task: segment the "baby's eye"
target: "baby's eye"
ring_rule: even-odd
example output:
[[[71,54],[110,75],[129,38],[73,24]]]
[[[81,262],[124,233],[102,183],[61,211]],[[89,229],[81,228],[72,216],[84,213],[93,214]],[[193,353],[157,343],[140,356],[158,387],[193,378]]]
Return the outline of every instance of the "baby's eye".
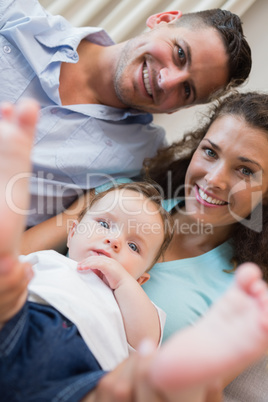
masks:
[[[109,225],[106,221],[102,220],[99,220],[99,224],[104,227],[104,228],[109,229],[110,226]]]
[[[138,252],[139,252],[139,250],[136,244],[134,243],[129,243],[129,246],[133,251]]]
[[[186,58],[184,50],[179,46],[178,47],[178,55],[180,60],[184,60]]]

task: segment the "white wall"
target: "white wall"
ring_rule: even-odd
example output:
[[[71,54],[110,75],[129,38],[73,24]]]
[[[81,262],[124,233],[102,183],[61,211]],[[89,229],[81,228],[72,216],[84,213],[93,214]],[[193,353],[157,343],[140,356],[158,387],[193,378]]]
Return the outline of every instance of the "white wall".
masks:
[[[245,87],[245,89],[252,90],[259,90],[268,91],[268,50],[268,0],[257,0],[255,4],[245,13],[242,19],[244,31],[252,50],[252,55],[253,61],[252,72],[248,83]]]
[[[248,90],[255,90],[268,91],[268,16],[268,0],[257,0],[242,17],[244,33],[249,43],[252,50],[252,60],[253,58],[252,70],[248,82],[242,88],[243,91]],[[186,110],[182,110],[171,115],[155,115],[154,122],[165,127],[169,141],[173,141],[180,137],[185,131],[197,124],[201,117],[200,112],[204,111],[206,107],[195,106]]]

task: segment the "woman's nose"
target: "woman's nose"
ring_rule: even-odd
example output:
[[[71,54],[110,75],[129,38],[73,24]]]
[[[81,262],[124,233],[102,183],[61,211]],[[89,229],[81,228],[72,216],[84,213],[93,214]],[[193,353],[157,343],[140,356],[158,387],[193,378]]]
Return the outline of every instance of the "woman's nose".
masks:
[[[219,167],[214,168],[212,169],[208,172],[207,173],[205,177],[205,180],[209,188],[218,188],[222,190],[225,190],[227,187],[227,175],[224,168],[219,166]]]

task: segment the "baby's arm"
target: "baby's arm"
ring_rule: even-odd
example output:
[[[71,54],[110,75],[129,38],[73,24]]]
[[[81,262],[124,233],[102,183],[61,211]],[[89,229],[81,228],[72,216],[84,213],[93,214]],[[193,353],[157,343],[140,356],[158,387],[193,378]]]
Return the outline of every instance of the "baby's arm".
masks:
[[[103,256],[92,256],[77,264],[80,272],[90,269],[95,272],[113,291],[122,315],[128,342],[135,350],[142,339],[146,337],[150,337],[158,344],[160,340],[161,329],[157,310],[139,284],[118,262],[110,258]]]
[[[52,249],[57,251],[62,254],[66,254],[67,250],[66,244],[69,230],[74,220],[77,219],[79,214],[88,204],[94,192],[94,188],[93,190],[89,190],[78,198],[70,207],[61,213],[26,230],[22,235],[20,247],[20,254],[27,255],[34,252],[42,250],[48,250]]]

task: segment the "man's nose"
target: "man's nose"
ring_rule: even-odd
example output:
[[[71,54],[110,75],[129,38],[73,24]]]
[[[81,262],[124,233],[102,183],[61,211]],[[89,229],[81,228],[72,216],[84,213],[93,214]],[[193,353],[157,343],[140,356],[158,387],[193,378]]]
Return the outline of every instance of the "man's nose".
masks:
[[[181,84],[189,80],[190,76],[190,74],[188,70],[184,69],[181,70],[177,68],[169,68],[165,67],[160,70],[159,78],[159,82],[158,83],[160,88],[165,91],[171,90]]]

